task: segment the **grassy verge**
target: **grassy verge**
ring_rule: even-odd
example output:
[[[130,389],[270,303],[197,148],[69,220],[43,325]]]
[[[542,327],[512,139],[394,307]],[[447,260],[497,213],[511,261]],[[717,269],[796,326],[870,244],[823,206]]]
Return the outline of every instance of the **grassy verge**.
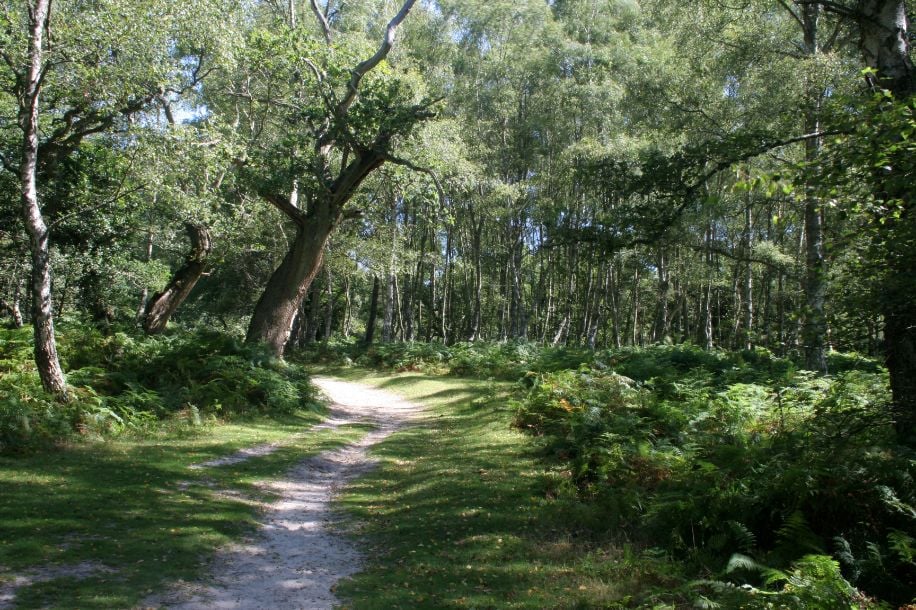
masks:
[[[512,414],[498,392],[505,386],[463,379],[404,374],[393,377],[348,368],[333,374],[396,392],[428,407],[429,421],[391,437],[373,452],[381,460],[380,467],[351,485],[340,501],[356,517],[358,534],[370,541],[368,569],[338,586],[338,592],[351,608],[612,608],[660,602],[667,595],[651,593],[679,586],[670,567],[622,543],[587,511],[586,506],[555,496],[557,473],[546,473],[531,449],[530,439],[509,428]]]
[[[14,574],[87,562],[111,568],[83,579],[62,576],[18,590],[17,608],[129,608],[173,579],[197,577],[215,548],[252,530],[259,500],[267,499],[254,482],[281,474],[302,458],[356,439],[365,433],[364,427],[357,426],[299,434],[321,418],[316,413],[304,411],[277,418],[263,418],[211,426],[203,433],[168,434],[157,439],[80,444],[58,451],[0,459],[0,582]],[[241,447],[277,441],[282,445],[275,453],[230,466],[190,471],[187,466],[234,452]]]

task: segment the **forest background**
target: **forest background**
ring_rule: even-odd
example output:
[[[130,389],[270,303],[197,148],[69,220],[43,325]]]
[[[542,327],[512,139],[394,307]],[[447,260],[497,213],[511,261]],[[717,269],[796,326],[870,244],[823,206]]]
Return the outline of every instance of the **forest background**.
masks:
[[[660,496],[666,482],[727,488],[729,457],[709,448],[725,439],[748,450],[746,475],[779,487],[758,494],[752,518],[708,517],[735,498],[709,498],[683,510],[679,525],[655,523],[676,551],[706,546],[722,531],[700,522],[731,523],[718,551],[765,549],[785,567],[802,555],[779,546],[804,530],[815,557],[843,557],[843,577],[870,592],[904,604],[914,571],[912,452],[916,422],[916,222],[913,218],[914,69],[910,55],[909,10],[904,2],[576,0],[394,2],[384,1],[102,0],[91,2],[9,0],[0,9],[0,302],[12,330],[4,331],[0,449],[21,452],[78,434],[138,428],[188,410],[221,414],[287,408],[306,394],[275,356],[359,362],[405,369],[427,366],[524,382],[516,424],[549,440],[551,459],[570,464],[571,494],[597,502],[612,482],[644,486]],[[631,498],[611,511],[632,524],[651,501]],[[826,496],[795,504],[786,500],[811,480]],[[759,467],[776,455],[786,459],[776,480]],[[841,496],[857,506],[841,517],[826,508]],[[668,503],[647,511],[660,519]]]

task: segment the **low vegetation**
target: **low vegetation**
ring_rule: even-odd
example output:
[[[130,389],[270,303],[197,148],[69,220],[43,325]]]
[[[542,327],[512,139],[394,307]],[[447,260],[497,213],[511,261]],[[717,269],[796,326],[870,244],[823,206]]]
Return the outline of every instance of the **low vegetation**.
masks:
[[[548,474],[541,497],[559,502],[564,531],[573,531],[578,539],[603,541],[596,548],[618,550],[624,542],[652,566],[664,563],[669,576],[659,589],[651,585],[632,599],[657,599],[734,607],[832,608],[853,604],[863,607],[910,603],[916,586],[916,495],[913,451],[898,444],[888,412],[889,393],[886,372],[872,360],[853,355],[830,354],[833,377],[817,376],[763,350],[739,352],[709,352],[685,345],[591,352],[538,347],[528,344],[435,346],[406,344],[378,346],[361,355],[328,348],[322,353],[325,360],[352,361],[405,371],[516,378],[510,401],[475,399],[463,414],[468,439],[484,434],[477,425],[511,412],[513,426],[532,435],[530,445]],[[447,461],[457,477],[473,477],[474,458]],[[504,472],[519,467],[514,457],[486,467]],[[492,441],[511,455],[511,443]],[[461,456],[458,446],[441,451]]]
[[[527,343],[381,344],[365,349],[351,343],[334,343],[290,355],[286,363],[216,332],[175,333],[151,339],[74,324],[63,331],[62,356],[71,371],[72,402],[58,408],[40,389],[28,352],[28,334],[3,330],[0,417],[4,454],[0,462],[4,494],[0,514],[4,526],[1,565],[15,571],[85,562],[118,568],[83,578],[35,582],[16,598],[26,607],[58,604],[100,608],[133,603],[169,579],[195,576],[211,549],[252,527],[253,505],[218,493],[225,488],[258,498],[254,481],[282,472],[299,458],[363,433],[357,428],[300,436],[293,433],[318,420],[320,411],[303,369],[319,367],[403,393],[433,409],[427,423],[389,438],[378,452],[381,468],[353,485],[343,500],[375,548],[371,568],[339,588],[358,607],[678,607],[686,605],[776,608],[887,607],[909,603],[916,584],[914,454],[898,443],[889,413],[887,372],[873,360],[855,355],[830,354],[831,376],[814,375],[762,349],[739,352],[706,351],[688,345],[602,350],[545,347]],[[285,441],[284,450],[243,464],[190,476],[186,466],[254,443]]]
[[[73,324],[64,326],[60,348],[62,360],[68,365],[68,380],[73,388],[71,400],[63,406],[42,388],[31,358],[31,333],[26,329],[12,330],[0,329],[0,453],[28,451],[75,438],[134,434],[143,435],[169,429],[194,428],[209,420],[226,420],[258,414],[288,415],[297,411],[320,408],[302,367],[290,366],[257,346],[245,345],[231,336],[213,332],[177,333],[153,337],[138,336],[136,332],[103,332],[89,325]]]

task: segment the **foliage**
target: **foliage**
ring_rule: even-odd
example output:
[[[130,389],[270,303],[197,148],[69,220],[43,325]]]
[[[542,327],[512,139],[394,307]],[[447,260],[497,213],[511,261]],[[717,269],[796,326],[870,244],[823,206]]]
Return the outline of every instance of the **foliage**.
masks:
[[[233,337],[211,331],[183,332],[154,337],[140,337],[120,331],[105,335],[92,326],[73,324],[63,327],[60,351],[75,392],[73,400],[63,406],[42,391],[30,357],[30,334],[24,330],[1,330],[3,350],[0,354],[0,396],[0,451],[15,451],[44,445],[78,435],[113,434],[150,431],[164,419],[199,427],[203,418],[248,416],[252,414],[288,414],[301,409],[317,409],[317,401],[304,370],[275,359],[259,346],[245,345]]]
[[[335,375],[387,389],[426,405],[432,415],[428,425],[411,427],[376,448],[379,466],[347,488],[340,502],[355,517],[359,535],[380,551],[371,556],[364,570],[341,583],[336,591],[348,607],[369,609],[408,608],[606,608],[611,609],[665,607],[681,599],[678,589],[683,577],[678,566],[660,554],[629,544],[609,545],[600,531],[583,528],[583,521],[601,522],[602,516],[592,507],[550,495],[548,478],[524,435],[510,428],[512,412],[504,397],[509,384],[418,373],[393,375],[352,368],[330,371]]]
[[[836,552],[846,578],[869,593],[900,603],[908,602],[916,574],[908,551],[916,522],[912,453],[897,445],[886,405],[889,400],[886,373],[866,369],[846,371],[829,380],[794,371],[790,364],[762,353],[717,354],[684,347],[660,348],[611,355],[575,370],[531,375],[531,388],[518,407],[517,424],[537,436],[550,459],[567,466],[569,479],[582,499],[601,506],[611,527],[616,525],[697,565],[722,565],[732,552],[751,554],[784,567],[797,560],[804,575],[793,586],[813,595],[833,577],[821,560],[799,560],[804,555]],[[841,538],[844,552],[834,550]],[[874,553],[880,561],[864,561]]]

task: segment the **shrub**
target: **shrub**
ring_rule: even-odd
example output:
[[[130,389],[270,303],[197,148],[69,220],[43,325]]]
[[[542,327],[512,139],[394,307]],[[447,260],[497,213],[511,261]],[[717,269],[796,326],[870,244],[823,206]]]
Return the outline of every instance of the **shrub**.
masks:
[[[194,423],[203,415],[237,416],[252,413],[284,413],[303,408],[317,408],[316,396],[301,367],[289,365],[274,358],[262,347],[243,344],[233,337],[210,331],[170,334],[154,337],[136,337],[120,331],[105,336],[90,326],[72,325],[62,328],[60,345],[61,357],[68,369],[68,381],[72,389],[71,401],[63,406],[43,391],[32,361],[30,338],[24,331],[4,331],[0,363],[0,452],[21,451],[64,440],[73,435],[107,435],[151,430],[161,420],[178,418]]]
[[[723,565],[733,552],[751,553],[780,568],[814,576],[787,581],[778,600],[801,599],[804,607],[838,607],[815,605],[821,587],[848,581],[896,603],[910,602],[907,591],[916,590],[915,552],[916,498],[912,477],[914,462],[910,451],[896,445],[887,405],[889,394],[886,373],[851,370],[832,378],[816,377],[762,351],[733,354],[699,352],[693,347],[657,347],[599,354],[592,363],[576,370],[531,374],[526,378],[529,388],[517,411],[516,425],[538,436],[547,457],[568,467],[580,498],[602,507],[609,524],[698,566]],[[831,554],[844,575],[835,579],[824,560],[807,558]]]

